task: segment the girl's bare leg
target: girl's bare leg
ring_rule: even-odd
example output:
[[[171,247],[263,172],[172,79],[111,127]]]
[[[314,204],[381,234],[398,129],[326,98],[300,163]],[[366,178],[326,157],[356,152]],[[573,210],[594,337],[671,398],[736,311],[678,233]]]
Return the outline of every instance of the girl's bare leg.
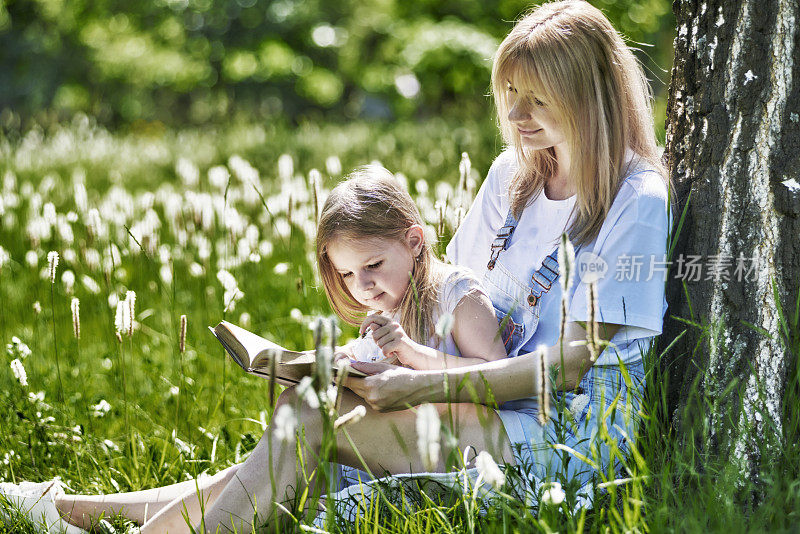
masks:
[[[296,488],[300,470],[295,453],[296,441],[282,442],[272,435],[272,451],[270,455],[268,434],[265,434],[254,450],[204,515],[204,532],[252,532],[254,515],[259,526],[266,522],[273,510],[275,501],[282,502],[288,488]],[[346,427],[349,436],[373,473],[379,476],[387,472],[393,473],[424,472],[425,468],[416,450],[416,412],[409,410],[387,413],[376,412],[367,407],[367,414],[360,422]],[[514,464],[514,459],[501,422],[495,412],[484,407],[468,404],[436,405],[444,421],[450,421],[450,410],[460,451],[470,444],[476,451],[485,450],[500,462]],[[323,434],[322,420],[318,411],[299,401],[294,389],[290,388],[282,392],[279,402],[298,409],[299,427],[305,429],[305,439],[309,448],[304,455],[304,470],[309,474],[316,468],[315,457],[321,449]],[[177,507],[169,504],[158,516],[144,525],[143,534],[168,532],[172,534],[191,532]],[[337,435],[337,462],[363,469],[356,453],[341,430]],[[341,413],[345,413],[364,401],[348,390],[342,392]],[[441,458],[436,470],[443,471],[445,466]],[[401,436],[405,443],[400,443],[394,436]],[[271,474],[275,481],[273,493]]]
[[[66,494],[56,498],[55,505],[68,522],[81,528],[88,529],[103,515],[107,516],[119,514],[141,525],[158,514],[163,508],[173,502],[183,510],[184,503],[192,523],[199,522],[201,517],[198,495],[198,490],[206,502],[220,493],[241,464],[230,467],[212,476],[206,476],[162,487],[132,492],[104,495],[72,495]]]

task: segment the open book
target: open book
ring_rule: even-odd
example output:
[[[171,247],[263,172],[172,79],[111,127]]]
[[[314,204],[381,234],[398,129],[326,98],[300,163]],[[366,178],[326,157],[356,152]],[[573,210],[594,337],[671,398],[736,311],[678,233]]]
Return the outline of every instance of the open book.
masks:
[[[277,383],[288,386],[296,384],[305,376],[312,376],[316,363],[315,350],[310,350],[298,352],[289,350],[273,342],[226,321],[222,321],[215,327],[209,329],[221,343],[233,360],[247,372],[269,378],[271,365],[271,357],[277,356],[275,367],[275,379]],[[358,376],[363,377],[368,375],[350,367],[346,370],[350,376]],[[333,370],[334,374],[338,371],[334,365]]]

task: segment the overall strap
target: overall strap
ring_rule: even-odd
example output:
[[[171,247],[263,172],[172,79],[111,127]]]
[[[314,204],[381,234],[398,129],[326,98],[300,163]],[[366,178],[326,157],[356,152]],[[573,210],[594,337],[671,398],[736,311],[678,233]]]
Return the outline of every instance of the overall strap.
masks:
[[[536,306],[542,295],[548,292],[551,288],[553,283],[558,279],[559,273],[559,266],[557,257],[558,251],[558,245],[544,260],[540,268],[531,275],[531,286],[530,293],[527,298],[528,304],[532,307]],[[501,252],[507,249],[510,243],[510,239],[514,232],[518,222],[510,209],[504,224],[498,231],[495,238],[492,242],[490,259],[487,265],[487,270],[492,270]]]
[[[553,283],[558,279],[559,273],[559,266],[557,258],[558,250],[558,246],[543,260],[541,268],[534,272],[531,277],[531,291],[527,299],[530,306],[535,306],[543,294],[548,292],[551,288]]]
[[[517,221],[510,208],[503,226],[498,231],[491,245],[491,252],[490,259],[487,265],[487,269],[492,270],[501,251],[506,250],[507,249],[512,235],[517,225]]]

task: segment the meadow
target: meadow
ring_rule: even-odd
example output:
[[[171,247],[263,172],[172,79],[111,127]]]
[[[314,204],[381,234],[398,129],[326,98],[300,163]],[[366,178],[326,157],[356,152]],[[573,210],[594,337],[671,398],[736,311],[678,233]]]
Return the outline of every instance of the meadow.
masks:
[[[289,347],[300,349],[314,346],[313,321],[330,315],[313,262],[316,211],[330,187],[354,166],[378,161],[402,177],[443,249],[502,145],[491,122],[430,120],[423,123],[373,124],[239,124],[217,129],[168,130],[147,126],[114,135],[83,115],[68,123],[0,139],[0,340],[5,348],[0,373],[0,481],[45,480],[59,475],[73,492],[106,493],[154,487],[213,473],[245,458],[272,419],[269,382],[244,374],[227,357],[207,328],[225,318]],[[658,363],[663,354],[645,354],[648,382],[639,439],[628,455],[619,454],[619,468],[597,473],[593,509],[581,507],[576,485],[561,479],[566,498],[528,508],[508,486],[485,508],[468,492],[438,500],[418,499],[409,513],[383,494],[373,511],[353,523],[332,517],[325,532],[617,532],[794,530],[800,505],[798,446],[788,444],[777,452],[764,451],[766,487],[742,479],[735,465],[704,450],[702,428],[676,437],[665,404],[668,373]],[[36,532],[36,526],[14,518],[0,522],[0,532]],[[312,531],[310,515],[281,522],[283,531]],[[106,526],[123,533],[132,525],[111,516]],[[354,335],[354,328],[341,325],[340,343]],[[186,316],[185,345],[181,338],[181,316]],[[564,450],[564,462],[580,460]],[[541,498],[545,487],[531,489]]]

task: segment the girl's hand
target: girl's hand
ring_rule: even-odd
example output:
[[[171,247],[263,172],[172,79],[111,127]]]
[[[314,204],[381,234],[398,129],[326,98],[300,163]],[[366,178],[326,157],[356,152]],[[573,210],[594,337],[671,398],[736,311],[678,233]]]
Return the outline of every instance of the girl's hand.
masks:
[[[373,409],[377,411],[391,411],[405,409],[409,406],[416,406],[427,401],[426,396],[431,389],[430,387],[432,375],[411,369],[382,363],[360,362],[351,362],[351,367],[370,375],[364,378],[347,376],[342,384],[362,398]]]
[[[420,359],[425,357],[425,348],[410,338],[398,322],[377,313],[366,317],[360,328],[361,335],[368,329],[372,330],[373,339],[387,358],[397,358],[402,364],[415,369],[420,367]]]
[[[350,346],[351,345],[347,344],[341,347],[337,347],[334,353],[333,362],[335,365],[337,361],[344,359],[348,361],[353,358],[353,354]]]

